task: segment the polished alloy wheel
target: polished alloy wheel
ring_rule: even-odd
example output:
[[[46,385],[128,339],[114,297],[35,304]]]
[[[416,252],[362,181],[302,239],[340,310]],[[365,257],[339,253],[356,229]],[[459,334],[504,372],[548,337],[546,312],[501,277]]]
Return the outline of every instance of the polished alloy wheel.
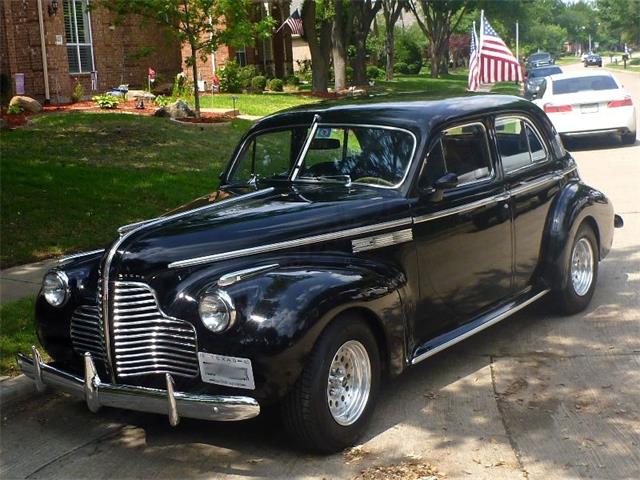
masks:
[[[571,264],[571,280],[575,293],[579,296],[584,296],[589,290],[592,284],[594,275],[594,254],[591,244],[588,239],[583,237],[575,244],[572,255]]]
[[[369,356],[363,344],[355,340],[349,340],[339,348],[332,361],[329,372],[327,386],[327,399],[330,412],[336,422],[343,426],[351,425],[359,419],[365,409],[369,397],[371,386],[371,366]]]

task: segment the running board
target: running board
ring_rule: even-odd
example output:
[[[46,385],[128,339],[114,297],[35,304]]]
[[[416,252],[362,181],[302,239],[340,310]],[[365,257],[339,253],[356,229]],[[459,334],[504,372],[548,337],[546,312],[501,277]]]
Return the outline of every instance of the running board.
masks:
[[[503,320],[519,311],[547,294],[550,290],[546,289],[535,293],[530,291],[490,312],[479,317],[475,320],[430,340],[417,348],[415,352],[414,357],[411,361],[412,366],[430,357]]]

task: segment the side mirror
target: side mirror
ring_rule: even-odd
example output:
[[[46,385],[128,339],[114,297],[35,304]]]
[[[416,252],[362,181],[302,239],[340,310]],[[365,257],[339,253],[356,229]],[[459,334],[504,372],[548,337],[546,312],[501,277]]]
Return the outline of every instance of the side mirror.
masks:
[[[447,173],[441,177],[431,186],[424,189],[422,193],[428,197],[430,201],[437,202],[442,200],[444,191],[449,189],[454,188],[458,185],[458,176],[454,173]]]

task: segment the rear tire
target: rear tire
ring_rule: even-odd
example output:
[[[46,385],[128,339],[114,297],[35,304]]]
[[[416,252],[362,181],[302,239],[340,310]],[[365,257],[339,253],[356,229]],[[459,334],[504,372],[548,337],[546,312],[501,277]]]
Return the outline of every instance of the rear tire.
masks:
[[[627,133],[621,135],[621,140],[623,144],[628,145],[632,145],[635,143],[636,139],[636,131],[635,131]]]
[[[348,314],[337,318],[327,327],[318,340],[297,382],[282,402],[281,409],[283,422],[287,431],[297,445],[305,450],[323,453],[333,453],[354,445],[368,423],[375,407],[381,374],[380,355],[375,337],[364,321],[356,315]]]
[[[585,309],[591,301],[596,286],[598,271],[598,243],[593,229],[584,222],[579,228],[572,242],[567,245],[568,250],[564,255],[563,268],[564,272],[563,287],[557,289],[554,293],[556,304],[561,312],[565,314],[575,314]]]

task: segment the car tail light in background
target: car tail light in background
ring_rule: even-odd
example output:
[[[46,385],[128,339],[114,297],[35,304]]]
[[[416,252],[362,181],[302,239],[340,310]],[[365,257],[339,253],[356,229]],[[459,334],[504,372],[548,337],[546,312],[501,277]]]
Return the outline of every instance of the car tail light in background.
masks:
[[[632,99],[628,97],[622,100],[618,100],[612,101],[607,104],[608,108],[622,107],[627,106],[633,106]]]
[[[570,112],[573,110],[572,109],[571,105],[558,105],[546,104],[545,103],[544,108],[545,113],[555,113]]]

